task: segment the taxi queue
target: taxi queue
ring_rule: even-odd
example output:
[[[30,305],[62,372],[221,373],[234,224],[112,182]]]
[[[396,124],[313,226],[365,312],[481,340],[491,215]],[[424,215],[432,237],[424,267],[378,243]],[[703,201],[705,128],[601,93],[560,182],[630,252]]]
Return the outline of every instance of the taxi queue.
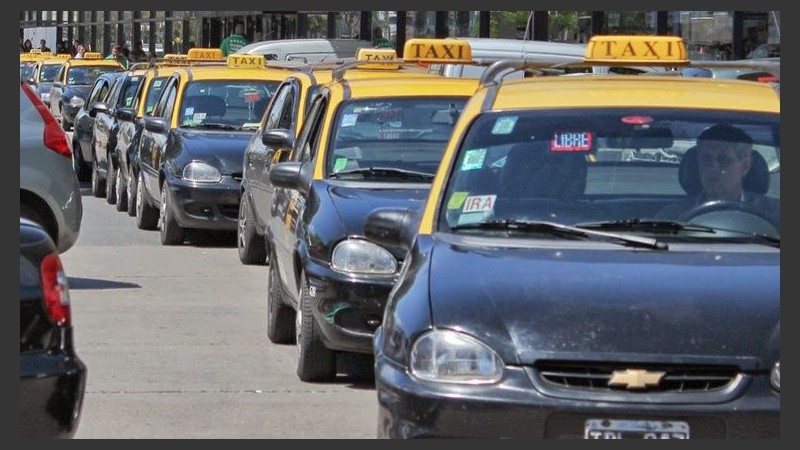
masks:
[[[115,184],[113,203],[136,218],[139,229],[159,229],[163,245],[182,245],[186,230],[235,230],[242,264],[268,264],[267,333],[271,342],[298,346],[297,376],[304,381],[326,381],[336,377],[336,358],[344,353],[373,356],[379,407],[379,437],[484,437],[623,438],[778,437],[780,404],[779,215],[757,210],[765,204],[780,206],[779,91],[761,82],[678,77],[666,70],[647,75],[588,75],[580,70],[600,66],[693,67],[681,38],[650,36],[595,36],[582,63],[498,61],[479,78],[449,78],[427,71],[429,64],[476,64],[465,40],[410,39],[401,58],[386,49],[362,49],[356,59],[310,64],[266,61],[258,55],[221,56],[215,49],[196,49],[127,71],[103,97],[85,103],[88,115],[109,114],[120,120],[116,139],[104,139],[108,148],[79,152],[78,159]],[[705,138],[753,150],[741,157],[743,192],[737,201],[704,197]],[[675,218],[660,215],[688,194],[699,202]],[[531,76],[511,81],[502,78],[521,69]],[[125,77],[137,86],[123,89]]]

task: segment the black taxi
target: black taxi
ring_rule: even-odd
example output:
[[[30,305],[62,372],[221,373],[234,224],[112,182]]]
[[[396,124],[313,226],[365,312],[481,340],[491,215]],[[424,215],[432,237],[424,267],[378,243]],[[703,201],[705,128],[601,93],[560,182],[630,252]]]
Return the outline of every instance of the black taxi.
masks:
[[[243,154],[247,143],[260,121],[267,103],[286,74],[286,70],[266,68],[263,55],[231,55],[225,61],[218,49],[195,49],[188,51],[188,59],[209,59],[206,65],[189,65],[175,69],[166,81],[151,115],[144,117],[144,128],[138,146],[138,172],[136,207],[136,225],[143,229],[159,228],[161,243],[165,245],[183,244],[186,229],[232,231],[236,229]]]
[[[389,249],[399,247],[408,251],[401,274],[391,293],[374,342],[379,437],[406,438],[702,439],[707,438],[780,438],[780,98],[768,83],[681,77],[677,69],[707,62],[690,63],[683,41],[675,36],[594,36],[588,44],[584,64],[664,67],[663,74],[552,76],[503,81],[503,75],[519,69],[543,70],[543,62],[501,61],[490,67],[458,120],[421,215],[399,208],[377,209],[367,219],[364,234]],[[656,150],[672,155],[668,158],[625,158],[626,151],[641,154]]]
[[[395,65],[442,61],[433,56],[452,48],[451,56],[460,53],[464,61],[471,61],[468,44],[453,40],[410,40],[406,43],[404,60],[358,61],[334,69],[331,82],[321,87],[314,97],[296,141],[291,133],[279,130],[264,132],[264,143],[280,148],[293,148],[289,159],[273,166],[268,178],[275,189],[266,235],[272,254],[269,264],[268,335],[273,342],[296,343],[299,355],[297,374],[302,381],[331,381],[336,375],[337,354],[371,355],[373,332],[380,323],[387,295],[403,265],[403,254],[377,245],[363,235],[363,221],[370,210],[382,206],[400,206],[412,209],[421,208],[439,164],[444,146],[467,100],[478,86],[478,80],[427,76],[392,75]],[[372,77],[348,78],[348,70],[354,67],[369,67],[375,70]]]

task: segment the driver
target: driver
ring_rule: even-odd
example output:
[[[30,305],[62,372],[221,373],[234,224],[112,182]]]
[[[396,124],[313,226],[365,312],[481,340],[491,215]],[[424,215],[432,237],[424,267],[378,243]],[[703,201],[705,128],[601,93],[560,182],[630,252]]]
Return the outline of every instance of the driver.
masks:
[[[753,164],[752,154],[753,139],[741,129],[728,125],[715,125],[702,132],[697,139],[697,166],[700,183],[702,188],[699,193],[667,206],[658,213],[657,217],[675,219],[703,204],[716,201],[741,202],[763,212],[777,226],[780,222],[780,201],[744,189],[743,182]]]

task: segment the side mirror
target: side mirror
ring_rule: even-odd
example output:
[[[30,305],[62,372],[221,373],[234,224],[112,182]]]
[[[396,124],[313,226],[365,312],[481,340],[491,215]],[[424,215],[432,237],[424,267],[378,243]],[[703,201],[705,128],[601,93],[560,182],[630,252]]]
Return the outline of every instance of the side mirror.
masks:
[[[262,143],[266,146],[277,148],[291,148],[294,146],[295,140],[293,133],[289,130],[285,129],[271,129],[264,132],[262,136]]]
[[[98,102],[93,104],[89,110],[89,113],[90,117],[95,117],[97,113],[101,112],[107,114],[108,114],[109,110],[109,107],[106,103],[102,102]]]
[[[412,209],[402,208],[383,207],[374,210],[368,214],[365,220],[364,231],[366,237],[382,245],[399,247],[406,251],[410,250],[412,246],[414,237],[416,233],[417,215]]]
[[[152,132],[157,133],[163,133],[167,131],[167,126],[166,122],[163,118],[157,117],[146,117],[145,120],[145,129]]]
[[[136,111],[132,108],[120,108],[116,110],[115,115],[118,120],[131,122],[135,120],[136,116]]]
[[[308,188],[303,180],[302,171],[302,163],[298,162],[283,162],[275,165],[270,172],[269,177],[271,184],[275,187],[291,189],[297,190],[306,195]]]

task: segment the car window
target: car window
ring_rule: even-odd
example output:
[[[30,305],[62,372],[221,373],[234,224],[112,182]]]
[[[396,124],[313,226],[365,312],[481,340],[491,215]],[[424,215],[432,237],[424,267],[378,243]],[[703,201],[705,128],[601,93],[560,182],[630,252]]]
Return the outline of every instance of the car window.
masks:
[[[275,99],[268,113],[264,127],[264,129],[273,129],[277,128],[283,113],[283,109],[291,88],[290,84],[287,83],[279,88],[275,95]]]
[[[106,83],[104,79],[97,79],[88,98],[88,103],[91,104],[101,101],[102,95],[108,90],[104,90]]]
[[[109,93],[103,100],[111,106],[115,103],[121,89],[122,83],[123,82],[122,77],[119,77],[115,80],[114,80]]]
[[[156,77],[151,80],[150,85],[147,91],[147,94],[145,102],[145,114],[150,114],[153,110],[160,95],[166,83],[167,77]]]
[[[92,84],[100,74],[105,73],[122,71],[122,68],[114,66],[76,66],[69,69],[66,74],[66,84],[71,85],[83,85]]]
[[[248,127],[259,123],[263,115],[265,108],[278,86],[279,81],[255,80],[197,80],[187,84],[180,105],[179,125],[188,127],[201,126],[207,123],[222,124],[239,128]]]
[[[311,108],[308,113],[307,117],[299,134],[296,147],[297,151],[291,156],[295,161],[306,162],[312,159],[313,154],[312,142],[314,142],[314,134],[319,130],[324,117],[325,106],[327,105],[327,99],[325,95],[321,94],[313,98]]]
[[[49,65],[42,65],[38,75],[38,82],[52,82],[55,80],[61,66],[62,65],[47,64]]]
[[[143,78],[142,76],[131,76],[125,78],[121,87],[121,93],[118,98],[118,105],[127,108],[134,106],[135,97]]]

